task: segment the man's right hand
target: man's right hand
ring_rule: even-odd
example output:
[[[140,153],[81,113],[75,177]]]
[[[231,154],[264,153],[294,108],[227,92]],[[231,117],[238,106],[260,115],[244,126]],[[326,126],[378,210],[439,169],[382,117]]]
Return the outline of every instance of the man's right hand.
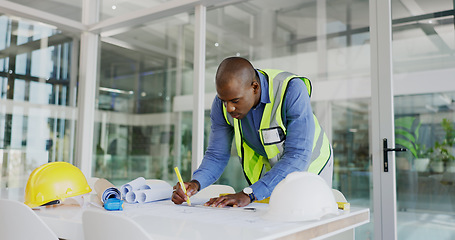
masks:
[[[185,187],[187,192],[187,194],[186,195],[181,187],[179,181],[173,188],[172,201],[176,204],[181,204],[186,201],[187,197],[191,197],[192,196],[198,192],[199,185],[196,182],[192,181],[190,182],[184,182]]]

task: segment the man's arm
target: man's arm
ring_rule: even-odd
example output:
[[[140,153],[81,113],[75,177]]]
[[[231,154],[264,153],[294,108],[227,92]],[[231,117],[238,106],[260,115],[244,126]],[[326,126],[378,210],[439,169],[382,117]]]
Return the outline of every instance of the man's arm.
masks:
[[[209,143],[201,164],[197,170],[193,174],[193,180],[189,182],[184,183],[188,191],[188,196],[192,196],[200,190],[215,182],[222,174],[230,158],[230,152],[234,131],[232,127],[226,123],[222,110],[221,101],[216,97],[212,104],[211,115],[211,132],[209,136]],[[172,197],[172,201],[177,204],[180,204],[186,200],[186,196],[181,189],[178,183],[174,187],[174,192]]]
[[[314,137],[314,123],[313,114],[308,93],[305,84],[299,79],[294,79],[289,82],[283,106],[283,120],[286,127],[286,141],[284,147],[284,152],[281,158],[270,171],[265,174],[260,180],[251,186],[256,197],[259,201],[270,196],[276,185],[290,173],[296,171],[303,171],[308,169],[310,162]]]
[[[234,131],[233,127],[228,124],[227,123],[224,117],[222,109],[222,102],[216,96],[212,104],[211,113],[211,131],[209,137],[209,143],[201,164],[197,170],[193,174],[193,179],[197,180],[200,184],[202,189],[215,182],[222,174],[230,158],[230,153]]]

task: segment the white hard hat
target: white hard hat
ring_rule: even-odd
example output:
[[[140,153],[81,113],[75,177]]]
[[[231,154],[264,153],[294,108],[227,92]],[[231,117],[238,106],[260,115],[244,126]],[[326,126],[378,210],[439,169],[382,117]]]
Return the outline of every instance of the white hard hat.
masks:
[[[292,172],[276,186],[271,195],[268,210],[264,217],[266,219],[282,221],[300,221],[317,220],[327,214],[338,214],[338,207],[331,189],[322,177],[313,173],[307,172]]]

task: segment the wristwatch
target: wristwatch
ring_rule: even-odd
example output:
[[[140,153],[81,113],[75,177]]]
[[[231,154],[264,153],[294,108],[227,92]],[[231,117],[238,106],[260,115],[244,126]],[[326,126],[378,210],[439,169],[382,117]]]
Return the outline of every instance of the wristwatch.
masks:
[[[253,194],[253,189],[251,187],[247,187],[243,189],[243,193],[247,195],[250,199],[250,203],[254,201],[255,199],[254,192]]]

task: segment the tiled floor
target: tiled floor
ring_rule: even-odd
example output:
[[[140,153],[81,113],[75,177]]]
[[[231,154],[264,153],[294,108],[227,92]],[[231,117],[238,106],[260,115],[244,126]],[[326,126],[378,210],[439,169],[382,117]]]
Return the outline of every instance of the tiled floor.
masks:
[[[398,212],[397,216],[398,224],[397,231],[398,235],[398,239],[403,240],[427,240],[431,239],[438,240],[455,240],[455,215],[444,214],[440,213],[430,213],[408,212]]]
[[[455,240],[455,215],[452,211],[446,214],[440,212],[436,213],[403,211],[399,211],[397,214],[397,240]],[[370,240],[374,239],[374,222],[373,224],[374,213],[370,213],[370,223],[356,228],[356,240]]]
[[[404,171],[399,171],[397,175],[397,240],[455,240],[455,173],[447,172],[440,174],[431,174],[426,172]],[[370,200],[372,194],[370,177],[366,178],[360,178],[363,176],[352,175],[350,184],[344,183],[346,186],[350,186],[357,191],[346,191],[347,195],[351,193],[351,197],[347,197],[352,206],[370,207],[370,223],[356,228],[356,240],[369,240],[374,239],[374,212],[371,211],[372,206]]]

